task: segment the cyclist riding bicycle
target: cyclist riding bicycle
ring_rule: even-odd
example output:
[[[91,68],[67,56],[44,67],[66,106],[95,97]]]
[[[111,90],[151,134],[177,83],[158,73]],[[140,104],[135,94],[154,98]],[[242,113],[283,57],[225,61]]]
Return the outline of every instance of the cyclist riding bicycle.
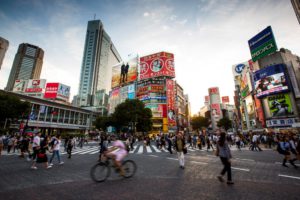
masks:
[[[112,145],[104,154],[105,156],[110,158],[113,159],[114,163],[116,168],[120,170],[120,175],[124,176],[124,170],[122,167],[122,160],[127,156],[128,152],[127,152],[125,144],[120,140],[117,140],[116,136],[114,135],[111,137],[113,141]]]

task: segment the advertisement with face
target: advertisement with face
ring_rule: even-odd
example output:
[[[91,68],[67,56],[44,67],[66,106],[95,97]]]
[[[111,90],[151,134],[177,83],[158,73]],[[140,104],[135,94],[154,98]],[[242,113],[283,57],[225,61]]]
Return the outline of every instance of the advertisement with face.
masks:
[[[248,66],[244,68],[240,76],[240,80],[239,78],[240,83],[239,86],[240,84],[241,97],[244,98],[248,96],[252,90],[252,85],[251,81],[250,72],[249,66]]]
[[[170,53],[164,52],[160,52],[158,53],[146,56],[140,58],[140,71],[139,78],[140,80],[157,77],[164,76],[175,77],[174,60],[174,55]]]
[[[25,90],[26,93],[42,93],[44,88],[45,88],[46,82],[46,80],[44,79],[31,79],[29,80],[28,81],[28,82],[27,86]]]
[[[112,86],[110,87],[114,88],[118,87],[118,86],[133,82],[137,79],[137,75],[138,63],[137,65],[138,58],[136,57],[131,59],[126,62],[122,62],[112,67]]]
[[[176,122],[175,105],[175,82],[173,80],[169,79],[166,80],[167,96],[167,111],[168,125],[171,126],[176,126]]]
[[[223,96],[222,99],[222,103],[224,104],[229,103],[229,96]]]
[[[221,116],[221,109],[220,104],[211,104],[211,106],[212,116],[217,117]]]
[[[285,66],[281,64],[277,65],[275,65],[267,67],[256,72],[255,73],[254,75],[255,89],[257,97],[260,98],[271,94],[284,92],[289,90],[287,76],[286,78],[285,71]]]
[[[70,86],[66,86],[66,85],[60,83],[58,89],[57,94],[57,98],[63,99],[64,100],[68,100],[70,95]]]
[[[267,98],[270,114],[271,112],[271,117],[277,117],[290,116],[294,115],[294,114],[290,98],[288,94],[280,94],[276,95],[268,96]]]

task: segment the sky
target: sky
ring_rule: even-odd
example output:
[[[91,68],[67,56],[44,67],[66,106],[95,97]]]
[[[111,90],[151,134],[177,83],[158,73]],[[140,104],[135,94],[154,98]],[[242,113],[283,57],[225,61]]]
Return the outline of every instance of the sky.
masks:
[[[268,26],[272,27],[278,48],[288,48],[292,53],[300,56],[300,27],[291,4],[289,0],[151,0],[90,0],[86,1],[76,0],[0,0],[0,36],[8,40],[9,44],[0,72],[0,90],[5,88],[16,52],[20,43],[29,43],[40,47],[45,51],[41,76],[49,82],[58,82],[71,86],[71,98],[78,93],[81,67],[87,22],[95,18],[101,20],[123,60],[128,60],[128,55],[136,54],[142,56],[161,51],[174,52],[176,80],[184,89],[184,93],[189,95],[192,114],[196,114],[204,104],[204,96],[208,94],[208,87],[219,87],[221,96],[229,96],[233,104],[234,86],[232,71],[232,65],[244,62],[250,59],[251,55],[248,46],[248,40]]]

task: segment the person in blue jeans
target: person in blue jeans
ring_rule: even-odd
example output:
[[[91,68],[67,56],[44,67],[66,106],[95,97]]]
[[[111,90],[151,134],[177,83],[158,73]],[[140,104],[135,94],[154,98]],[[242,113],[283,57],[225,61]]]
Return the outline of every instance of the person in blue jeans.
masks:
[[[50,159],[50,163],[51,167],[53,164],[52,162],[55,156],[55,154],[57,158],[60,165],[64,163],[64,162],[61,161],[60,156],[60,151],[61,141],[61,137],[59,136],[55,137],[53,137],[51,143],[53,144],[52,149],[52,155]]]

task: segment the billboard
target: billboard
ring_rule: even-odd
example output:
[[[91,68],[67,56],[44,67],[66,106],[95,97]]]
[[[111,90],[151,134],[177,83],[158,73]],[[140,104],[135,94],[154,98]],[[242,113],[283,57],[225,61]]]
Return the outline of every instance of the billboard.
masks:
[[[57,93],[57,98],[62,98],[60,99],[68,100],[70,95],[70,86],[67,86],[63,84],[59,83],[59,85]]]
[[[246,66],[242,71],[242,72],[240,76],[240,80],[239,78],[240,84],[239,82],[240,87],[241,97],[244,98],[248,96],[252,90],[253,89],[252,87],[252,83],[250,75],[249,66]]]
[[[44,88],[45,88],[46,82],[46,80],[44,79],[29,79],[28,82],[27,86],[25,90],[25,93],[42,93]]]
[[[223,96],[222,99],[222,103],[225,103],[223,104],[228,103],[229,103],[229,96]]]
[[[146,105],[145,106],[145,107],[150,109],[152,112],[153,117],[158,118],[163,118],[167,117],[167,105],[165,104],[148,104]]]
[[[247,68],[245,67],[249,66],[248,62],[243,62],[245,63],[240,63],[232,66],[232,72],[235,78],[235,76],[240,76],[244,68]]]
[[[173,77],[174,79],[175,75],[174,60],[174,55],[170,53],[164,52],[160,52],[151,55],[145,56],[140,58],[140,71],[139,78],[140,80],[157,77],[164,76]]]
[[[175,106],[175,81],[171,80],[172,79],[167,79],[166,82],[166,86],[167,92],[166,90],[167,98],[167,110],[168,126],[176,126]]]
[[[285,73],[285,67],[283,64],[280,64],[276,65],[270,66],[255,72],[254,75],[255,89],[257,97],[260,98],[271,94],[284,92],[289,90],[287,77]]]
[[[47,83],[46,86],[44,97],[45,98],[55,99],[57,97],[57,93],[59,85],[59,83]]]
[[[137,61],[138,63],[138,58],[136,57],[131,59],[126,62],[122,62],[112,67],[112,83],[111,87],[114,88],[115,88],[122,85],[133,82],[137,79],[137,72],[138,66]]]
[[[277,50],[277,46],[275,40],[271,26],[269,26],[253,37],[248,41],[248,43],[250,50],[253,62],[254,62],[263,57],[276,51]]]
[[[13,88],[13,92],[24,92],[24,91],[26,87],[26,85],[28,81],[26,80],[16,80]]]
[[[211,87],[213,88],[209,88],[208,91],[210,100],[210,104],[216,103],[220,103],[220,99],[219,88],[217,87]]]
[[[269,109],[272,118],[273,117],[281,117],[285,116],[286,117],[294,115],[294,114],[289,94],[280,94],[276,95],[268,96],[267,98]]]
[[[216,103],[212,104],[211,105],[212,116],[217,117],[221,116],[221,109],[220,104]]]

